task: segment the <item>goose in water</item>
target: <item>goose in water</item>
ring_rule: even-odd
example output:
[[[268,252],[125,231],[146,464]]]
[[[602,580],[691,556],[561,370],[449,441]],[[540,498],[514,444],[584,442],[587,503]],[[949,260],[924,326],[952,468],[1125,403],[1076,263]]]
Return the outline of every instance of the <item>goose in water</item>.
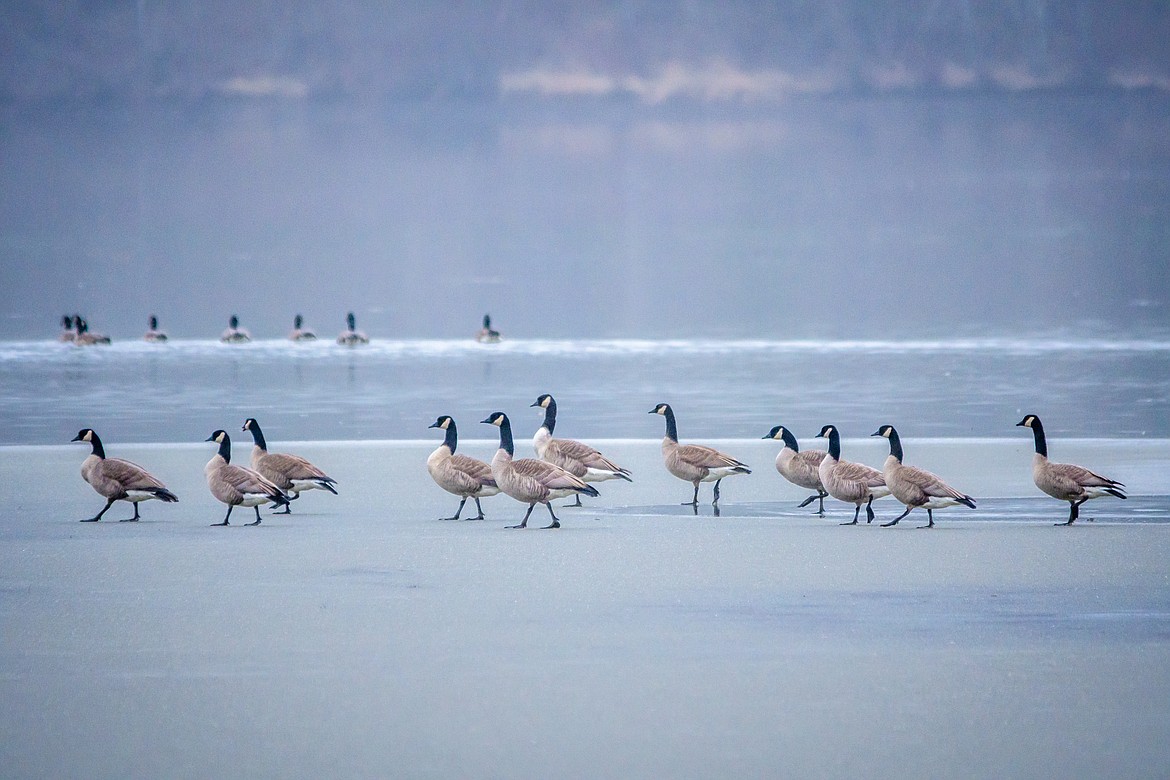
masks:
[[[776,457],[775,464],[777,471],[787,480],[795,485],[817,491],[814,495],[807,497],[798,507],[802,508],[815,501],[819,501],[817,515],[824,516],[824,498],[829,495],[824,489],[819,472],[819,466],[826,455],[825,451],[815,450],[800,451],[796,438],[787,428],[777,425],[762,439],[782,440],[785,444]]]
[[[537,503],[544,503],[552,518],[552,523],[544,528],[560,528],[560,523],[552,508],[550,501],[576,492],[595,497],[599,495],[597,490],[564,469],[551,463],[533,459],[513,460],[514,450],[512,433],[509,418],[502,412],[494,412],[481,422],[498,426],[500,430],[500,445],[491,462],[492,473],[500,490],[520,502],[529,504],[522,523],[508,528],[526,528],[530,514]]]
[[[73,317],[65,314],[62,318],[62,326],[63,330],[59,333],[58,340],[67,343],[73,343],[76,339],[76,331],[74,330]]]
[[[154,315],[150,315],[148,322],[149,326],[148,330],[144,335],[144,340],[148,342],[166,342],[168,338],[167,334],[158,329],[158,318]]]
[[[177,496],[165,487],[163,483],[139,465],[123,459],[106,457],[102,442],[94,430],[86,428],[81,430],[72,440],[90,443],[93,451],[83,462],[81,469],[82,476],[98,493],[107,499],[105,507],[94,517],[85,519],[80,522],[97,522],[114,503],[120,500],[132,503],[134,510],[134,516],[119,522],[137,522],[140,518],[138,503],[155,498],[167,503],[178,502]]]
[[[1057,499],[1070,502],[1070,515],[1067,521],[1055,525],[1072,525],[1078,517],[1080,505],[1086,501],[1108,495],[1126,500],[1123,483],[1104,477],[1078,465],[1052,462],[1048,458],[1046,439],[1041,419],[1030,413],[1015,425],[1030,428],[1034,433],[1035,451],[1033,459],[1033,481],[1041,491]]]
[[[338,344],[349,346],[363,345],[369,343],[369,338],[362,332],[356,330],[356,319],[353,312],[349,312],[346,319],[347,323],[347,329],[340,334],[337,339]]]
[[[858,525],[860,508],[864,505],[867,513],[867,524],[872,522],[875,516],[872,507],[872,501],[890,494],[882,473],[866,465],[841,459],[839,430],[833,425],[825,425],[816,436],[829,439],[828,450],[818,469],[822,483],[827,493],[834,498],[855,505],[855,514],[852,521],[843,525]]]
[[[563,468],[586,482],[599,482],[616,479],[632,482],[630,472],[607,459],[597,450],[576,440],[553,438],[552,434],[556,426],[557,406],[555,399],[550,394],[543,394],[530,406],[543,408],[545,412],[544,420],[533,439],[534,448],[539,458]],[[566,506],[581,507],[580,494],[576,494],[576,503]]]
[[[79,315],[75,315],[74,321],[76,332],[74,340],[75,344],[86,346],[90,345],[107,344],[111,343],[110,337],[103,334],[89,332],[88,322]]]
[[[239,320],[236,315],[232,315],[229,320],[229,327],[220,335],[220,341],[224,343],[245,343],[251,341],[250,333],[245,329],[239,327]]]
[[[751,473],[750,468],[745,464],[713,448],[695,444],[681,445],[678,440],[675,416],[669,404],[660,403],[647,413],[664,415],[666,423],[666,433],[662,443],[662,453],[665,466],[670,473],[678,478],[692,483],[694,487],[693,502],[684,502],[683,506],[698,506],[698,494],[700,482],[714,481],[713,505],[718,503],[720,496],[719,484],[724,477]]]
[[[918,528],[934,528],[933,509],[962,504],[974,510],[976,504],[973,498],[954,489],[933,473],[903,463],[903,450],[897,430],[892,425],[883,425],[871,435],[885,437],[889,440],[890,452],[883,466],[883,477],[892,495],[906,506],[906,510],[892,521],[882,524],[882,528],[894,526],[916,508],[927,508],[929,524]]]
[[[461,497],[461,501],[454,516],[440,520],[458,520],[468,498],[474,498],[478,516],[467,520],[483,520],[484,516],[480,502],[480,498],[495,495],[500,492],[490,466],[482,461],[456,452],[458,442],[457,425],[451,416],[443,415],[428,427],[445,430],[445,441],[428,457],[427,468],[433,480],[444,490]]]
[[[294,342],[316,340],[317,336],[313,331],[303,328],[303,318],[301,314],[296,314],[294,318],[294,327],[288,338]]]
[[[483,318],[483,325],[480,331],[476,335],[476,341],[482,343],[498,343],[501,339],[501,335],[499,331],[492,329],[491,324],[491,319],[489,314],[485,314]]]
[[[325,490],[337,496],[334,480],[303,457],[289,454],[268,452],[264,435],[255,418],[247,418],[241,430],[252,432],[254,446],[251,453],[251,468],[279,487],[287,497],[282,514],[291,514],[290,502],[298,498],[302,491],[316,489]]]
[[[276,485],[254,470],[231,464],[231,441],[227,433],[221,429],[212,433],[206,441],[219,443],[218,451],[205,466],[205,476],[210,490],[214,497],[229,507],[222,522],[212,526],[228,526],[231,513],[235,506],[254,507],[256,520],[245,525],[255,526],[262,523],[258,506],[269,503],[287,506],[288,499]]]

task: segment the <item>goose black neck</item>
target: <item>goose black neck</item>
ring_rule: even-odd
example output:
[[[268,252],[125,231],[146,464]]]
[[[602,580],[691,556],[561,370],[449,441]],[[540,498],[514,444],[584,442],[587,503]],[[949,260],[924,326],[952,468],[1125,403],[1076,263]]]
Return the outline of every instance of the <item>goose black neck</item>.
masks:
[[[903,459],[903,452],[899,436],[896,430],[891,429],[888,437],[890,448],[890,454],[897,459],[900,464]]]
[[[836,460],[840,460],[840,439],[838,431],[834,428],[830,430],[828,437],[828,456]]]
[[[512,432],[509,419],[505,418],[499,425],[500,431],[500,448],[504,449],[510,456],[514,455],[514,450]]]
[[[457,430],[455,422],[452,419],[446,429],[444,443],[453,455],[456,451],[458,438],[457,434]]]
[[[795,437],[787,428],[783,428],[781,436],[785,446],[796,452],[799,452],[799,446]]]
[[[254,444],[261,449],[266,451],[266,440],[259,425],[253,420],[249,426],[249,428],[254,440]]]
[[[231,459],[231,444],[230,437],[225,433],[222,440],[219,444],[218,454],[223,458],[226,463],[230,463]]]
[[[106,457],[103,445],[100,439],[96,433],[91,431],[91,436],[92,454],[104,459]]]
[[[678,437],[675,416],[672,409],[668,406],[663,413],[666,421],[666,437],[678,444]]]
[[[1042,425],[1039,419],[1033,418],[1033,422],[1031,426],[1034,435],[1035,447],[1035,452],[1040,455],[1047,457],[1048,456],[1045,433]]]
[[[350,313],[347,316],[347,326],[349,331],[351,332],[355,331],[356,327],[356,320],[354,314]]]
[[[550,398],[547,406],[545,409],[545,414],[543,426],[552,434],[555,428],[557,412],[556,401]]]
[[[155,331],[158,327],[158,322],[157,317],[152,315],[149,319],[150,330]]]

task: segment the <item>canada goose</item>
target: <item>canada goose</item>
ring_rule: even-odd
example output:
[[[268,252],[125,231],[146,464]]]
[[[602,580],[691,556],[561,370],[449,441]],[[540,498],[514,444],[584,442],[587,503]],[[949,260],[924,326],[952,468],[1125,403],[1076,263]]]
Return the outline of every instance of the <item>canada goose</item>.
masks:
[[[539,458],[563,468],[586,482],[599,482],[615,479],[622,479],[632,483],[630,472],[607,459],[597,450],[578,441],[551,437],[556,425],[557,403],[550,394],[543,394],[530,406],[543,408],[545,412],[544,422],[533,437],[534,448]],[[582,506],[578,493],[576,503],[568,506]]]
[[[795,485],[816,491],[815,495],[809,496],[798,507],[803,508],[815,500],[819,501],[818,516],[824,516],[824,499],[828,494],[824,489],[819,472],[819,465],[826,455],[825,451],[815,450],[800,451],[795,435],[783,426],[778,425],[773,427],[769,433],[761,438],[782,440],[785,446],[779,452],[775,461],[776,470],[787,480]]]
[[[443,414],[428,428],[439,428],[445,430],[445,440],[427,459],[427,468],[434,481],[446,491],[462,497],[455,516],[440,520],[458,520],[468,498],[474,498],[479,515],[468,520],[484,520],[480,498],[495,495],[500,492],[490,466],[483,461],[460,454],[455,454],[458,441],[457,426],[452,417]]]
[[[740,474],[751,474],[750,468],[745,464],[713,448],[696,444],[679,445],[675,417],[670,404],[660,403],[647,413],[663,415],[666,420],[666,434],[662,443],[662,453],[666,468],[673,475],[694,485],[694,494],[692,502],[684,502],[683,505],[698,507],[698,491],[701,482],[715,481],[712,504],[718,503],[720,495],[719,484],[723,478]]]
[[[206,441],[219,443],[219,449],[205,466],[205,474],[210,491],[220,501],[228,505],[228,510],[222,522],[212,526],[227,526],[234,506],[253,507],[256,514],[256,520],[245,525],[255,526],[261,523],[259,506],[268,503],[288,505],[288,499],[278,486],[254,470],[231,464],[231,441],[227,433],[221,429],[212,433]]]
[[[523,503],[527,503],[528,507],[522,523],[508,528],[526,528],[529,517],[536,503],[543,503],[548,509],[553,522],[544,529],[560,528],[559,520],[553,511],[551,500],[576,492],[595,497],[599,495],[597,490],[564,469],[551,463],[532,459],[513,460],[514,448],[510,421],[505,413],[495,412],[480,422],[498,426],[500,430],[500,445],[491,462],[491,469],[499,490]]]
[[[356,330],[356,320],[353,312],[349,312],[346,319],[347,323],[347,330],[342,332],[337,339],[337,343],[342,345],[351,346],[361,345],[369,343],[369,339],[364,333]]]
[[[229,327],[221,334],[220,341],[224,343],[245,343],[251,341],[250,333],[245,329],[239,327],[239,320],[236,315],[232,315],[229,320]]]
[[[114,502],[120,500],[131,502],[134,508],[134,516],[119,522],[137,522],[140,518],[138,503],[155,498],[170,503],[179,501],[177,496],[165,487],[163,483],[140,466],[124,459],[106,457],[102,443],[95,431],[87,428],[81,429],[71,441],[83,441],[92,444],[92,453],[82,462],[81,471],[83,479],[91,485],[95,491],[108,499],[105,507],[94,517],[85,519],[80,522],[98,522]]]
[[[977,507],[973,498],[954,489],[936,475],[925,470],[903,464],[903,452],[898,433],[892,425],[883,425],[871,436],[883,436],[889,440],[890,452],[883,466],[883,477],[893,496],[906,506],[906,510],[892,521],[882,524],[882,528],[894,526],[916,508],[927,508],[929,524],[918,528],[934,528],[932,509],[962,504],[973,509]]]
[[[315,333],[307,329],[303,329],[303,318],[301,314],[296,314],[294,318],[294,329],[289,335],[289,339],[297,342],[301,341],[316,340],[317,337]]]
[[[891,494],[880,471],[863,464],[843,460],[840,456],[840,438],[838,429],[832,425],[825,425],[816,436],[829,439],[828,452],[817,469],[823,485],[829,495],[841,501],[855,505],[855,515],[852,521],[841,525],[857,525],[861,506],[865,506],[867,514],[867,524],[872,522],[875,516],[872,507],[872,501]]]
[[[501,339],[501,333],[491,328],[491,319],[489,314],[485,314],[483,318],[483,326],[476,336],[476,341],[482,343],[498,343]]]
[[[1033,459],[1033,481],[1040,490],[1053,497],[1070,503],[1070,514],[1067,522],[1054,525],[1072,525],[1079,515],[1079,508],[1085,501],[1109,495],[1126,500],[1123,483],[1104,477],[1078,465],[1051,462],[1048,458],[1045,434],[1040,418],[1030,414],[1017,423],[1018,427],[1032,428],[1035,442],[1035,453]]]
[[[65,314],[62,318],[62,326],[63,330],[59,333],[58,340],[67,343],[73,343],[76,339],[76,331],[74,330],[73,317]]]
[[[154,315],[149,316],[149,328],[144,336],[144,340],[148,342],[165,342],[169,339],[166,333],[158,330],[158,318]]]
[[[242,430],[251,432],[254,440],[254,445],[251,455],[251,467],[282,490],[288,499],[281,514],[291,514],[289,502],[298,498],[301,491],[315,489],[326,490],[336,495],[335,481],[307,460],[299,456],[288,454],[267,452],[265,439],[260,427],[254,418],[247,418],[242,426]]]
[[[93,333],[89,331],[88,322],[79,315],[75,315],[74,322],[76,331],[74,343],[85,346],[89,345],[108,344],[112,343],[110,337],[103,334]]]

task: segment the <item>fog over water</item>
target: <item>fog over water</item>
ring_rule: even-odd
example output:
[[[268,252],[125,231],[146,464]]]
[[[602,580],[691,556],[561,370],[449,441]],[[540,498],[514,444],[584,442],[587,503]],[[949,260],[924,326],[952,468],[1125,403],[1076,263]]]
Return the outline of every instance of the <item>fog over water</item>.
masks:
[[[678,6],[673,12],[633,3],[608,4],[591,11],[495,4],[460,13],[384,10],[354,2],[329,11],[295,3],[275,9],[182,11],[149,4],[62,14],[34,2],[10,8],[12,53],[0,72],[0,339],[48,338],[66,312],[83,312],[94,330],[136,339],[153,313],[174,336],[214,338],[234,312],[257,336],[282,337],[298,312],[325,335],[341,331],[346,310],[375,338],[466,337],[488,311],[506,335],[536,338],[912,338],[959,335],[1164,336],[1170,329],[1170,85],[1157,5],[1081,3],[1072,11],[1035,4],[944,2],[825,12],[758,4]]]

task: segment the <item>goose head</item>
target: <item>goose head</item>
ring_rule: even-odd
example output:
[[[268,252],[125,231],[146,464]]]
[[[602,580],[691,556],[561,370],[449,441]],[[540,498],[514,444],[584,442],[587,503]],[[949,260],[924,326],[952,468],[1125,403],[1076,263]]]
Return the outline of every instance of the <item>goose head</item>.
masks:
[[[447,415],[442,415],[437,418],[435,422],[431,424],[428,428],[438,428],[446,430],[453,424],[453,418]]]

